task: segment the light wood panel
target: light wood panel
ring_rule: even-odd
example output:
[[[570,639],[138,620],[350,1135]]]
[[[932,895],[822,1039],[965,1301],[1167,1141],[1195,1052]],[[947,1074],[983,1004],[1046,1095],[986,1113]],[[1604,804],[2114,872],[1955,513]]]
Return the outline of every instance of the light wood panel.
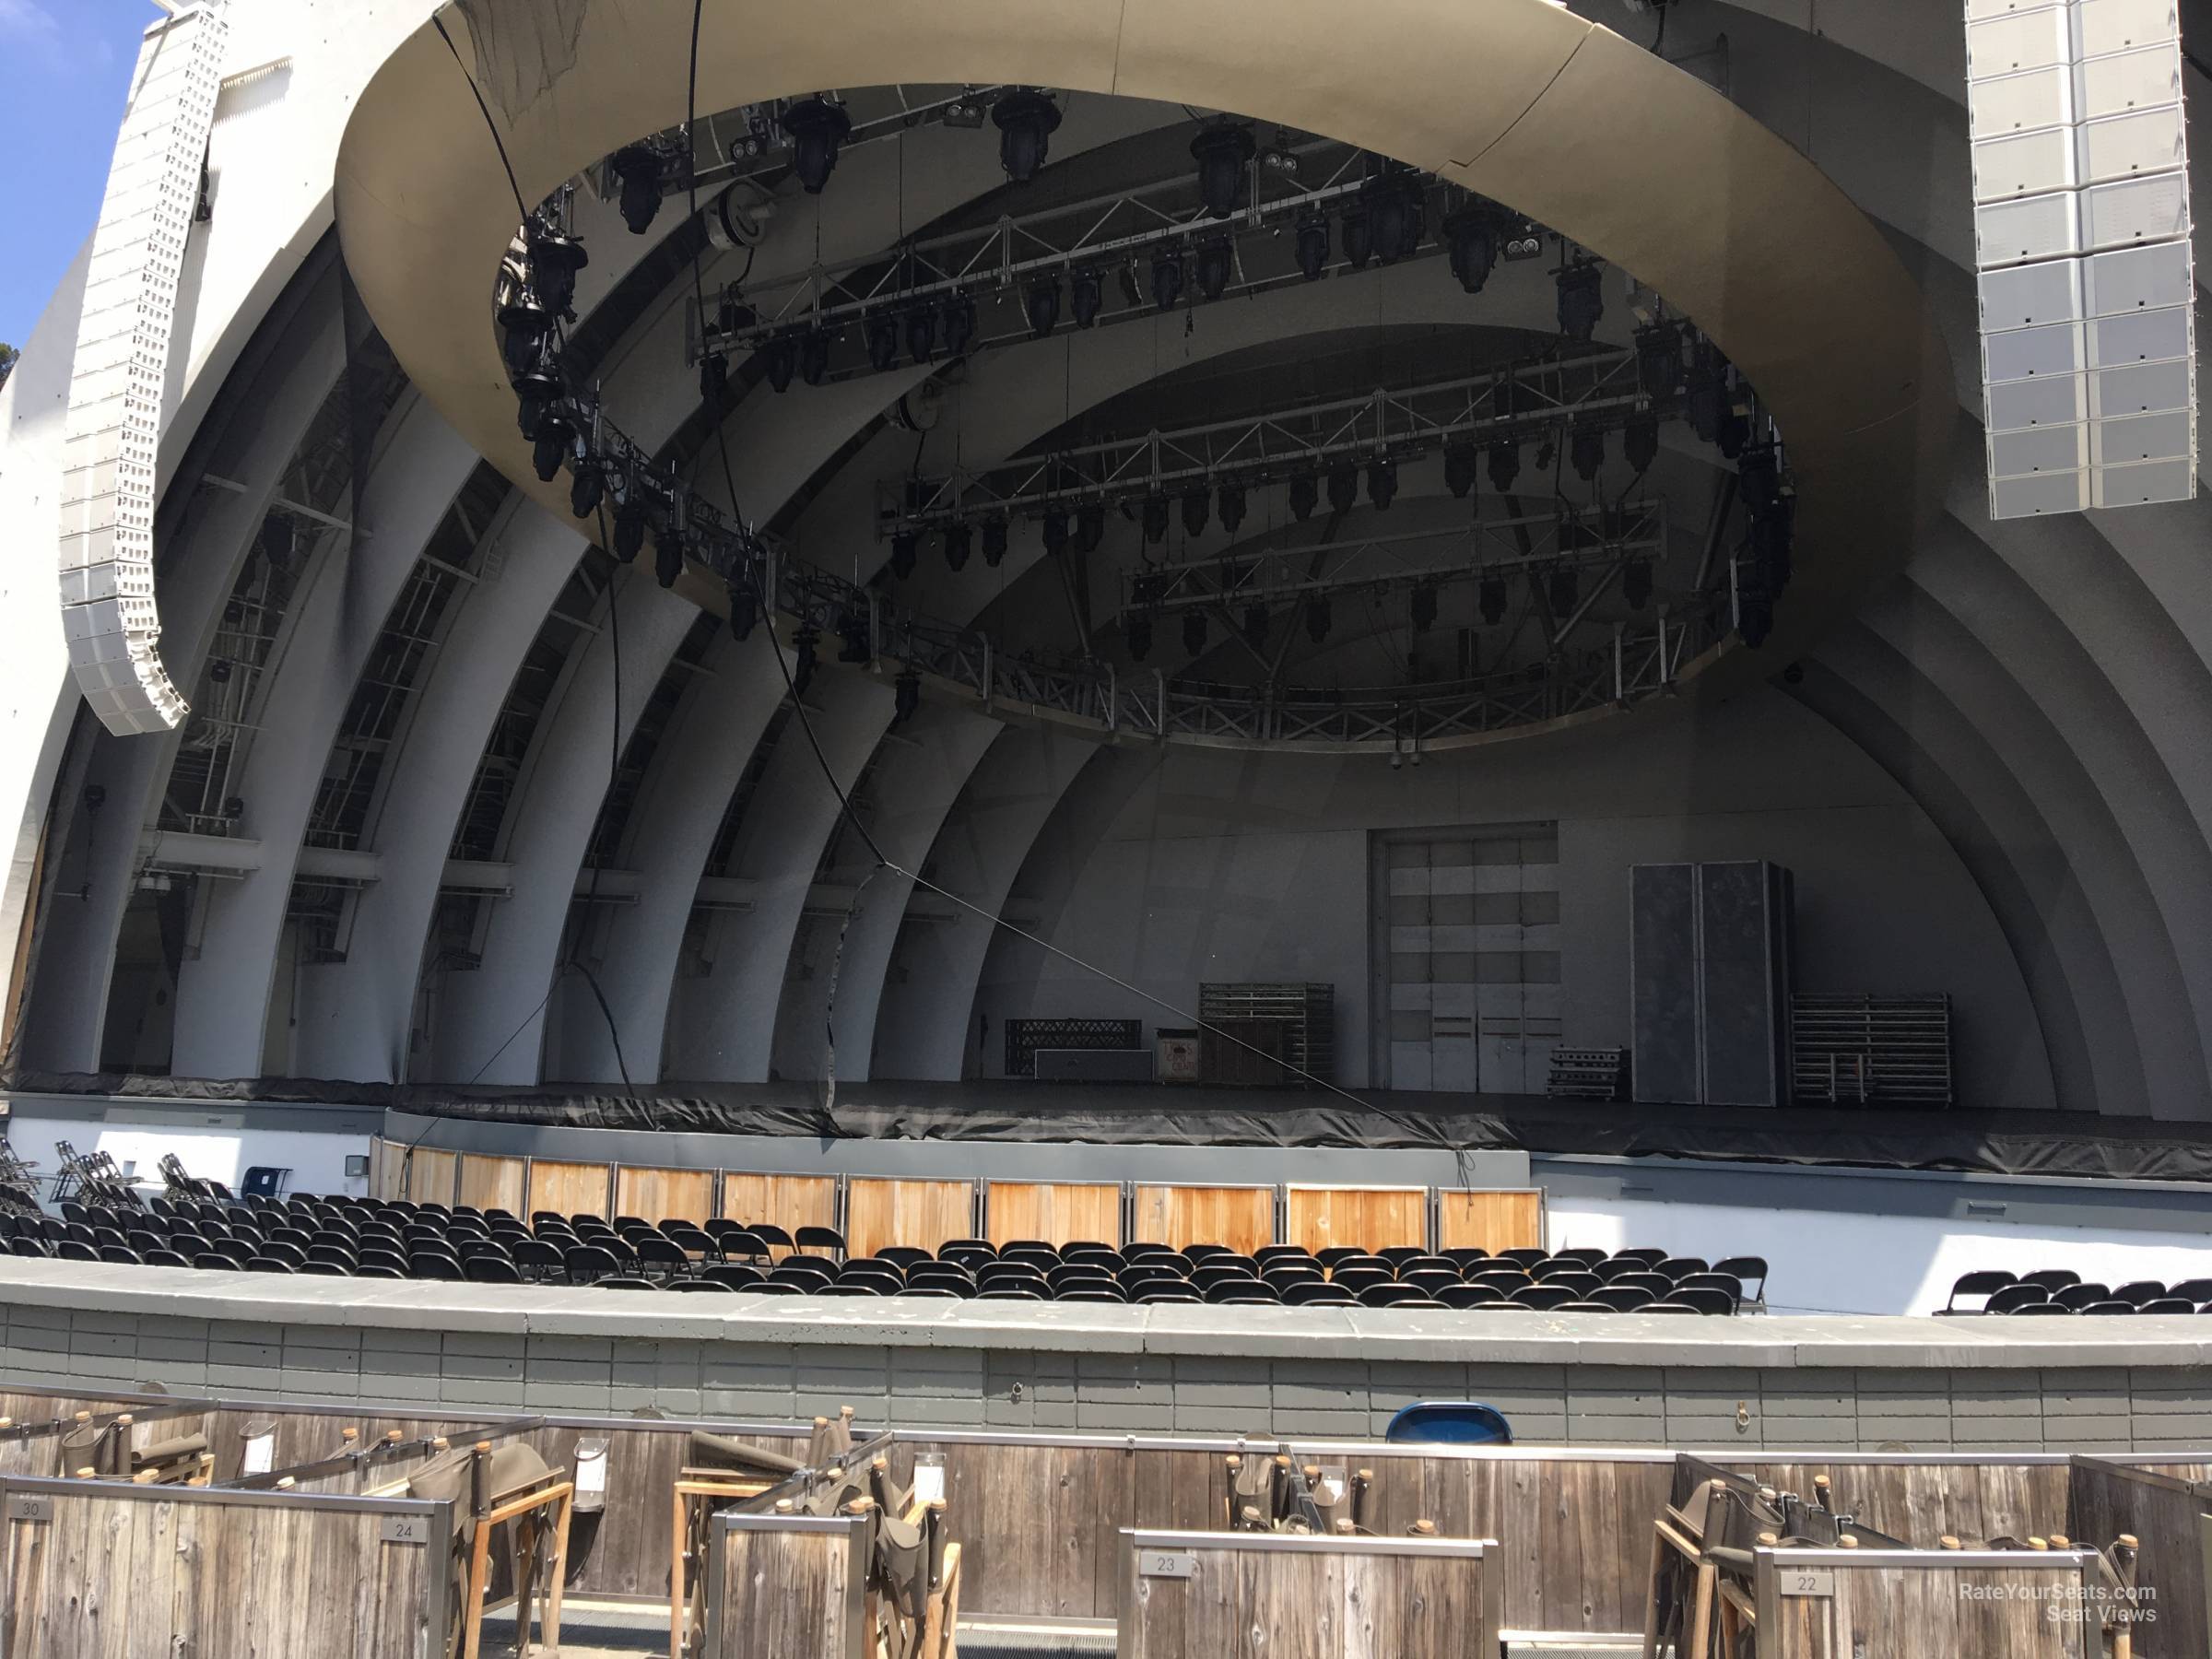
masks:
[[[1442,1190],[1438,1193],[1438,1241],[1440,1249],[1481,1248],[1494,1255],[1512,1248],[1545,1248],[1542,1190]]]
[[[1121,1190],[1118,1184],[993,1182],[986,1188],[985,1237],[995,1244],[1019,1239],[1040,1240],[1056,1245],[1077,1240],[1100,1241],[1118,1246],[1122,1242]]]
[[[615,1206],[618,1213],[641,1217],[651,1221],[677,1218],[701,1223],[714,1216],[714,1171],[624,1166],[618,1171]]]
[[[910,1245],[933,1250],[947,1240],[972,1236],[975,1182],[961,1180],[899,1180],[865,1178],[848,1181],[845,1235],[851,1255],[871,1255],[886,1244]]]
[[[2131,1626],[2136,1659],[2191,1659],[2212,1653],[2212,1607],[2207,1606],[2207,1533],[2212,1531],[2212,1489],[2185,1477],[2124,1467],[2102,1460],[2077,1456],[2070,1464],[2067,1510],[2070,1534],[2077,1546],[2108,1550],[2122,1533],[2138,1538],[2136,1622]]]
[[[382,1200],[395,1200],[405,1196],[400,1188],[403,1149],[400,1145],[379,1136],[373,1141],[371,1153],[374,1194]]]
[[[1758,1630],[1758,1653],[1777,1659],[1848,1659],[1860,1653],[1883,1659],[2092,1659],[2103,1651],[2094,1611],[2083,1602],[2081,1571],[2071,1563],[2041,1565],[2024,1551],[2019,1566],[1947,1565],[1941,1553],[1932,1552],[1928,1563],[1910,1566],[1833,1565],[1823,1594],[1812,1596],[1774,1595],[1779,1629]],[[1759,1600],[1768,1603],[1771,1585],[1786,1584],[1789,1552],[1759,1552]],[[1823,1551],[1819,1559],[1825,1568],[1843,1553]]]
[[[1872,1528],[1917,1547],[1934,1548],[1946,1535],[1974,1545],[1994,1538],[2069,1534],[2067,1469],[2064,1464],[1948,1463],[1939,1453],[1912,1463],[1870,1463],[1841,1456],[1814,1460],[1723,1460],[1723,1466],[1777,1490],[1811,1495],[1818,1477],[1827,1477],[1835,1508]],[[1687,1491],[1679,1476],[1675,1487],[1677,1502]]]
[[[609,1167],[602,1163],[572,1163],[533,1159],[530,1169],[528,1210],[554,1210],[565,1215],[590,1214],[606,1218],[611,1214]]]
[[[721,1215],[744,1224],[765,1223],[775,1225],[794,1236],[800,1226],[835,1227],[837,1220],[837,1184],[834,1177],[753,1174],[724,1171],[722,1179]]]
[[[1179,1250],[1193,1242],[1216,1242],[1245,1254],[1276,1241],[1275,1193],[1271,1187],[1141,1184],[1135,1187],[1132,1242],[1159,1242]]]
[[[459,1159],[458,1155],[449,1150],[419,1147],[409,1150],[401,1147],[396,1155],[402,1169],[401,1181],[405,1196],[417,1203],[432,1202],[448,1205],[453,1202]]]
[[[733,1517],[717,1524],[710,1549],[709,1623],[704,1659],[751,1659],[755,1655],[774,1655],[778,1659],[848,1659],[861,1651],[865,1565],[861,1558],[857,1523],[842,1520]]]
[[[1286,1241],[1314,1251],[1332,1246],[1352,1246],[1370,1251],[1399,1246],[1426,1247],[1428,1189],[1292,1187],[1288,1189]]]
[[[526,1204],[526,1161],[523,1159],[468,1154],[461,1159],[458,1202],[486,1210],[499,1208],[522,1217]]]

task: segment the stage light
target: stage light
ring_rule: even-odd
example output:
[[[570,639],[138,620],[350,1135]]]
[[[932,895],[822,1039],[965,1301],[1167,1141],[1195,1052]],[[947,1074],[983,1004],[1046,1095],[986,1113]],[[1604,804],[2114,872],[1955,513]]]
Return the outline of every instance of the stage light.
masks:
[[[982,550],[986,566],[995,569],[1001,565],[1008,548],[1009,533],[1008,521],[1003,516],[996,516],[983,521],[982,538]]]
[[[1365,209],[1352,208],[1343,215],[1341,224],[1342,243],[1347,261],[1354,269],[1365,269],[1373,258],[1374,241],[1371,224]]]
[[[1642,416],[1630,420],[1624,429],[1623,439],[1624,456],[1639,477],[1647,472],[1657,457],[1659,446],[1659,426],[1655,416]]]
[[[1263,651],[1267,641],[1270,626],[1270,618],[1266,606],[1254,603],[1246,606],[1242,616],[1241,631],[1246,643],[1255,652]]]
[[[1501,578],[1485,577],[1478,584],[1478,609],[1484,624],[1495,627],[1504,619],[1508,606],[1507,584]]]
[[[1415,632],[1424,632],[1433,625],[1438,616],[1439,603],[1437,587],[1431,582],[1422,582],[1412,590],[1409,606],[1411,625]]]
[[[1288,504],[1294,519],[1300,522],[1307,521],[1318,504],[1319,495],[1318,480],[1312,472],[1301,472],[1293,476],[1289,481],[1288,491]]]
[[[1468,207],[1453,216],[1445,224],[1451,267],[1465,293],[1479,294],[1493,270],[1499,254],[1495,221],[1486,208]]]
[[[1246,514],[1246,495],[1242,485],[1226,479],[1219,486],[1217,506],[1218,514],[1224,532],[1232,536],[1239,531]]]
[[[1557,455],[1556,439],[1548,430],[1538,445],[1535,458],[1535,469],[1540,475],[1548,474],[1553,471]]]
[[[728,379],[728,359],[723,353],[710,351],[700,359],[700,395],[702,406],[711,416],[716,414],[722,409]]]
[[[527,288],[513,303],[500,308],[496,317],[503,330],[502,355],[512,385],[519,386],[524,377],[536,366],[544,353],[544,342],[555,328],[555,314]]]
[[[1414,210],[1406,182],[1397,175],[1390,174],[1369,180],[1360,192],[1366,210],[1373,254],[1385,265],[1395,264],[1418,245],[1418,233],[1413,223]]]
[[[1147,544],[1158,545],[1164,539],[1168,527],[1168,501],[1164,495],[1156,494],[1146,497],[1141,508],[1141,523],[1144,538]]]
[[[1638,558],[1628,560],[1623,568],[1622,591],[1624,599],[1631,610],[1641,611],[1646,607],[1652,595],[1653,584],[1653,568],[1648,559]]]
[[[1073,272],[1070,278],[1071,310],[1072,318],[1077,327],[1087,329],[1092,326],[1102,308],[1103,297],[1102,283],[1099,273],[1094,267],[1083,267]]]
[[[1148,656],[1152,643],[1152,629],[1150,617],[1140,613],[1125,617],[1124,620],[1124,629],[1128,649],[1134,661],[1142,662]]]
[[[1700,337],[1693,343],[1685,412],[1694,433],[1702,442],[1717,442],[1725,406],[1724,359],[1711,342]]]
[[[1745,454],[1738,466],[1738,490],[1747,511],[1755,515],[1764,512],[1780,499],[1780,475],[1777,455],[1772,448],[1763,448]]]
[[[1233,269],[1234,245],[1226,236],[1209,241],[1199,247],[1196,259],[1196,273],[1199,290],[1208,301],[1218,300],[1225,289]]]
[[[730,610],[730,624],[733,638],[741,643],[749,638],[759,619],[759,605],[751,590],[741,582],[733,582],[728,585],[727,594]]]
[[[1579,583],[1576,571],[1571,568],[1555,568],[1547,576],[1547,595],[1555,623],[1563,619],[1575,609],[1579,594]]]
[[[1025,314],[1034,338],[1042,339],[1050,335],[1059,320],[1060,294],[1057,277],[1049,276],[1030,284],[1025,294]]]
[[[1680,382],[1682,364],[1680,333],[1673,324],[1660,324],[1638,331],[1635,339],[1640,385],[1646,395],[1657,400],[1671,397]]]
[[[919,534],[910,528],[895,532],[890,541],[889,568],[893,576],[901,582],[911,578],[916,569],[919,547]]]
[[[1331,468],[1328,474],[1327,488],[1328,498],[1333,512],[1340,517],[1349,512],[1357,503],[1359,480],[1358,468],[1350,463],[1344,463]]]
[[[1216,218],[1227,218],[1237,210],[1245,193],[1246,170],[1257,149],[1251,128],[1238,124],[1222,124],[1206,128],[1191,142],[1190,152],[1198,164],[1198,185],[1206,214]]]
[[[1516,442],[1509,439],[1501,439],[1492,442],[1488,453],[1488,471],[1494,489],[1502,494],[1512,490],[1520,468],[1520,448]]]
[[[906,315],[905,328],[908,355],[917,366],[931,361],[935,354],[936,322],[935,311],[925,304],[911,310]]]
[[[943,547],[947,568],[956,573],[963,570],[969,560],[972,539],[971,527],[965,522],[947,524],[943,532]]]
[[[535,442],[544,423],[563,394],[564,388],[556,359],[548,356],[535,368],[524,374],[516,384],[518,424],[522,437]]]
[[[943,325],[945,349],[947,357],[959,357],[966,351],[974,335],[976,328],[976,309],[972,297],[963,293],[953,296],[944,306]]]
[[[590,263],[582,241],[558,231],[541,230],[529,237],[529,284],[548,312],[564,317],[571,313],[577,274]]]
[[[851,134],[853,121],[845,110],[818,96],[793,105],[782,112],[782,124],[794,146],[794,171],[806,194],[820,194],[837,164],[841,146]]]
[[[640,143],[625,147],[613,156],[610,166],[618,182],[619,210],[631,234],[643,235],[650,228],[661,206],[662,156],[653,145]]]
[[[896,367],[900,352],[900,331],[898,319],[887,312],[879,311],[867,316],[864,331],[868,358],[872,368],[879,373]]]
[[[596,458],[587,455],[577,464],[571,478],[570,503],[573,516],[580,520],[589,519],[595,514],[605,499],[605,474]]]
[[[1532,222],[1523,218],[1506,229],[1502,249],[1503,256],[1508,262],[1522,261],[1541,257],[1542,253],[1542,231]]]
[[[1094,553],[1102,543],[1106,523],[1104,503],[1095,499],[1084,501],[1077,511],[1074,544],[1077,550],[1085,554]]]
[[[535,475],[541,483],[551,483],[558,476],[569,454],[573,432],[566,418],[548,412],[540,424],[533,447],[533,463]]]
[[[1603,266],[1592,262],[1579,262],[1564,266],[1558,276],[1558,319],[1561,334],[1576,343],[1589,343],[1604,312]]]
[[[1724,409],[1717,434],[1717,446],[1724,458],[1733,461],[1741,456],[1750,442],[1752,434],[1749,418],[1741,411],[1731,406]]]
[[[1333,616],[1330,601],[1324,596],[1317,595],[1308,600],[1304,607],[1306,629],[1310,641],[1317,644],[1325,641],[1333,627]]]
[[[1369,500],[1378,512],[1388,511],[1396,493],[1398,478],[1397,465],[1394,461],[1385,458],[1377,460],[1369,466],[1367,481]]]
[[[684,538],[681,530],[674,524],[661,526],[654,535],[655,579],[664,589],[672,589],[682,573],[685,560]]]
[[[1585,483],[1594,482],[1604,466],[1606,453],[1605,438],[1602,429],[1592,427],[1577,428],[1571,435],[1569,450],[1571,464],[1577,476]]]
[[[894,724],[904,724],[912,719],[920,708],[920,678],[917,672],[910,668],[899,675],[894,683]]]
[[[1068,517],[1064,508],[1048,507],[1042,515],[1042,543],[1047,555],[1056,559],[1065,553],[1069,541]]]
[[[1134,308],[1143,304],[1143,296],[1135,262],[1131,260],[1121,265],[1116,271],[1117,282],[1126,304]]]
[[[1152,259],[1151,280],[1152,298],[1157,308],[1163,311],[1172,308],[1182,295],[1184,280],[1183,262],[1180,249],[1170,244],[1156,250]]]
[[[1210,491],[1201,483],[1187,489],[1182,497],[1181,511],[1182,521],[1187,536],[1195,537],[1204,534],[1208,523],[1211,505]]]
[[[799,351],[799,368],[801,378],[810,386],[819,386],[827,376],[830,352],[830,334],[819,326],[806,331],[801,340]]]
[[[1759,565],[1764,587],[1770,594],[1778,595],[1786,586],[1793,573],[1794,509],[1786,497],[1752,519],[1748,542]]]
[[[841,642],[839,660],[843,665],[858,666],[867,665],[873,658],[868,618],[865,609],[856,606],[842,610],[836,622]]]
[[[1738,593],[1736,608],[1739,633],[1747,647],[1757,650],[1771,635],[1773,618],[1772,600],[1754,586],[1746,586]]]
[[[1186,655],[1194,658],[1203,653],[1206,646],[1208,630],[1207,619],[1203,611],[1195,608],[1184,610],[1182,627],[1182,641]]]
[[[762,348],[764,377],[773,392],[780,394],[787,391],[796,372],[798,354],[798,342],[792,335],[785,334],[773,336]]]
[[[1449,492],[1456,499],[1465,500],[1471,494],[1477,481],[1478,463],[1477,452],[1472,444],[1458,443],[1446,446],[1443,456],[1443,476]]]
[[[801,629],[794,637],[794,651],[791,672],[792,691],[794,700],[803,698],[809,687],[818,665],[818,632],[810,626]]]
[[[648,524],[648,511],[641,493],[633,483],[626,497],[617,507],[614,517],[612,551],[621,563],[632,563],[642,549]]]
[[[1011,181],[1017,184],[1029,182],[1048,159],[1050,135],[1061,124],[1062,112],[1046,93],[1017,90],[1002,96],[994,108],[993,118],[1001,134],[1000,148],[1002,166]]]

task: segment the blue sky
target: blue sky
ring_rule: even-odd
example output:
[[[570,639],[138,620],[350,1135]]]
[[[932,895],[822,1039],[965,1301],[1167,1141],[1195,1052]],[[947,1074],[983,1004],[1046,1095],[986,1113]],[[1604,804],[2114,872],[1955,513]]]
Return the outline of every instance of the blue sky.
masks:
[[[95,225],[142,30],[161,15],[146,0],[0,0],[0,153],[11,158],[4,230],[0,230],[0,339],[22,347],[79,245]]]

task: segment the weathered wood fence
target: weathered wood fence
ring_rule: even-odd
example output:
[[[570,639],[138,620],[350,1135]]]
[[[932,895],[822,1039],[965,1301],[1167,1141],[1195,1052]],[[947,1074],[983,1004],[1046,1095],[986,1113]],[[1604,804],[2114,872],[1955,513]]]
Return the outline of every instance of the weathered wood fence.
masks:
[[[706,1644],[702,1659],[749,1659],[757,1653],[777,1659],[863,1659],[865,1633],[866,1562],[862,1559],[863,1524],[853,1518],[724,1513],[714,1517],[708,1557]]]
[[[1753,1551],[1759,1659],[1851,1659],[1857,1654],[1892,1659],[2095,1659],[2103,1649],[2098,1610],[2091,1590],[2099,1572],[2093,1551],[1960,1551],[1762,1548]]]

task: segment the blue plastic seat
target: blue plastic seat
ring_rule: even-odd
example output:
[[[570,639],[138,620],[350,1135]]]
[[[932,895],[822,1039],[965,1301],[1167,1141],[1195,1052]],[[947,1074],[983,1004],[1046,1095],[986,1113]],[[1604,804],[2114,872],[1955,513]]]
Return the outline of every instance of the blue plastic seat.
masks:
[[[1509,1420],[1493,1406],[1475,1402],[1430,1401],[1412,1404],[1396,1412],[1384,1434],[1387,1442],[1471,1444],[1512,1444],[1513,1439]]]

